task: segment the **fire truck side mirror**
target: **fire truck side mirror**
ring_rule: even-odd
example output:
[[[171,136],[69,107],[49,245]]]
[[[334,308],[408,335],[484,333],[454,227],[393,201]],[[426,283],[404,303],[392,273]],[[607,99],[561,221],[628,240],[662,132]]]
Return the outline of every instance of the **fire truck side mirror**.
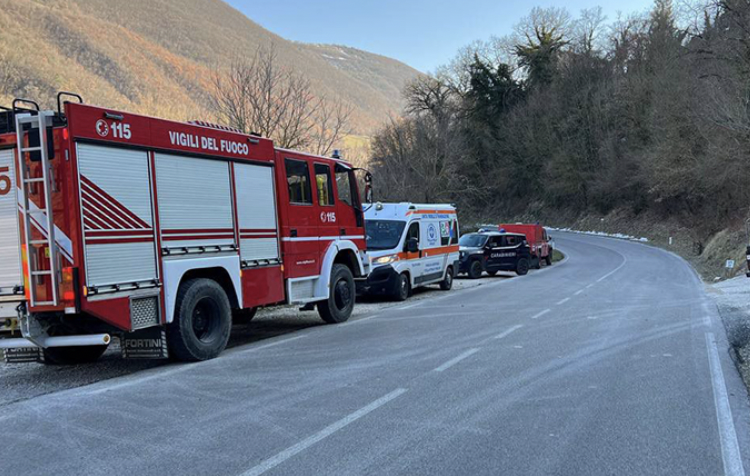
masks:
[[[365,176],[365,196],[366,202],[371,204],[374,200],[373,196],[372,175],[369,171]]]

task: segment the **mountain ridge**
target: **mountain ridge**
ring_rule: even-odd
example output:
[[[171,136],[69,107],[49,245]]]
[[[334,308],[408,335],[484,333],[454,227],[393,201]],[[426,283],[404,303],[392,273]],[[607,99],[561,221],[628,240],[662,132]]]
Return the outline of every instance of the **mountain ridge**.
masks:
[[[0,32],[0,99],[3,103],[16,96],[38,98],[49,107],[57,90],[72,90],[83,95],[87,102],[180,120],[200,118],[214,119],[209,107],[213,73],[226,67],[237,54],[250,56],[260,47],[273,47],[282,67],[291,68],[309,79],[314,93],[332,100],[342,100],[352,105],[352,133],[369,136],[390,115],[399,113],[402,106],[401,89],[420,72],[392,58],[341,45],[309,44],[289,41],[264,28],[221,0],[130,0],[126,3],[104,0],[0,0],[0,23],[6,26]]]

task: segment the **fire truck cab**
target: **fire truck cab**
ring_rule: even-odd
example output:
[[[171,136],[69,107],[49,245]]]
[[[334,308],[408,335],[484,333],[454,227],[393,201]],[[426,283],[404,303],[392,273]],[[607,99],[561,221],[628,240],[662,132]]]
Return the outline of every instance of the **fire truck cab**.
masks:
[[[59,103],[57,111],[42,111],[33,101],[19,100],[0,114],[0,298],[14,306],[15,316],[7,316],[7,305],[0,308],[0,324],[21,330],[0,340],[7,361],[19,361],[40,358],[52,364],[96,360],[106,349],[112,336],[118,336],[124,357],[171,357],[191,361],[214,358],[226,347],[233,315],[251,314],[260,306],[288,303],[315,306],[326,323],[347,321],[355,302],[355,278],[366,278],[369,267],[365,252],[364,219],[353,167],[345,161],[276,148],[271,140],[206,123],[181,123],[86,105],[82,101]]]

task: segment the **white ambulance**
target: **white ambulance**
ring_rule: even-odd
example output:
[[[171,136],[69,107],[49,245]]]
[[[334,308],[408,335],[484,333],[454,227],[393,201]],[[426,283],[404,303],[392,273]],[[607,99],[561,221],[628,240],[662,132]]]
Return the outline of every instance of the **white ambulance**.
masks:
[[[459,226],[455,207],[448,205],[401,203],[377,203],[365,208],[365,224],[368,254],[370,258],[371,272],[368,278],[359,282],[359,292],[369,294],[386,294],[400,301],[407,299],[414,288],[437,283],[444,290],[451,289],[454,276],[458,270],[459,250]]]

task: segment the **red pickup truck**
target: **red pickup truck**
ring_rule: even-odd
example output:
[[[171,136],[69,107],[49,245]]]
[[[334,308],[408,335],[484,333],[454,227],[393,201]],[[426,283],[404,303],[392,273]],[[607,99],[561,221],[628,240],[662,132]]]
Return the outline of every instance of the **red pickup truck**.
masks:
[[[553,244],[544,227],[538,224],[527,224],[517,223],[515,224],[502,224],[498,225],[498,230],[514,233],[523,233],[526,237],[529,246],[532,259],[532,265],[538,269],[541,265],[542,259],[548,266],[552,264]]]

